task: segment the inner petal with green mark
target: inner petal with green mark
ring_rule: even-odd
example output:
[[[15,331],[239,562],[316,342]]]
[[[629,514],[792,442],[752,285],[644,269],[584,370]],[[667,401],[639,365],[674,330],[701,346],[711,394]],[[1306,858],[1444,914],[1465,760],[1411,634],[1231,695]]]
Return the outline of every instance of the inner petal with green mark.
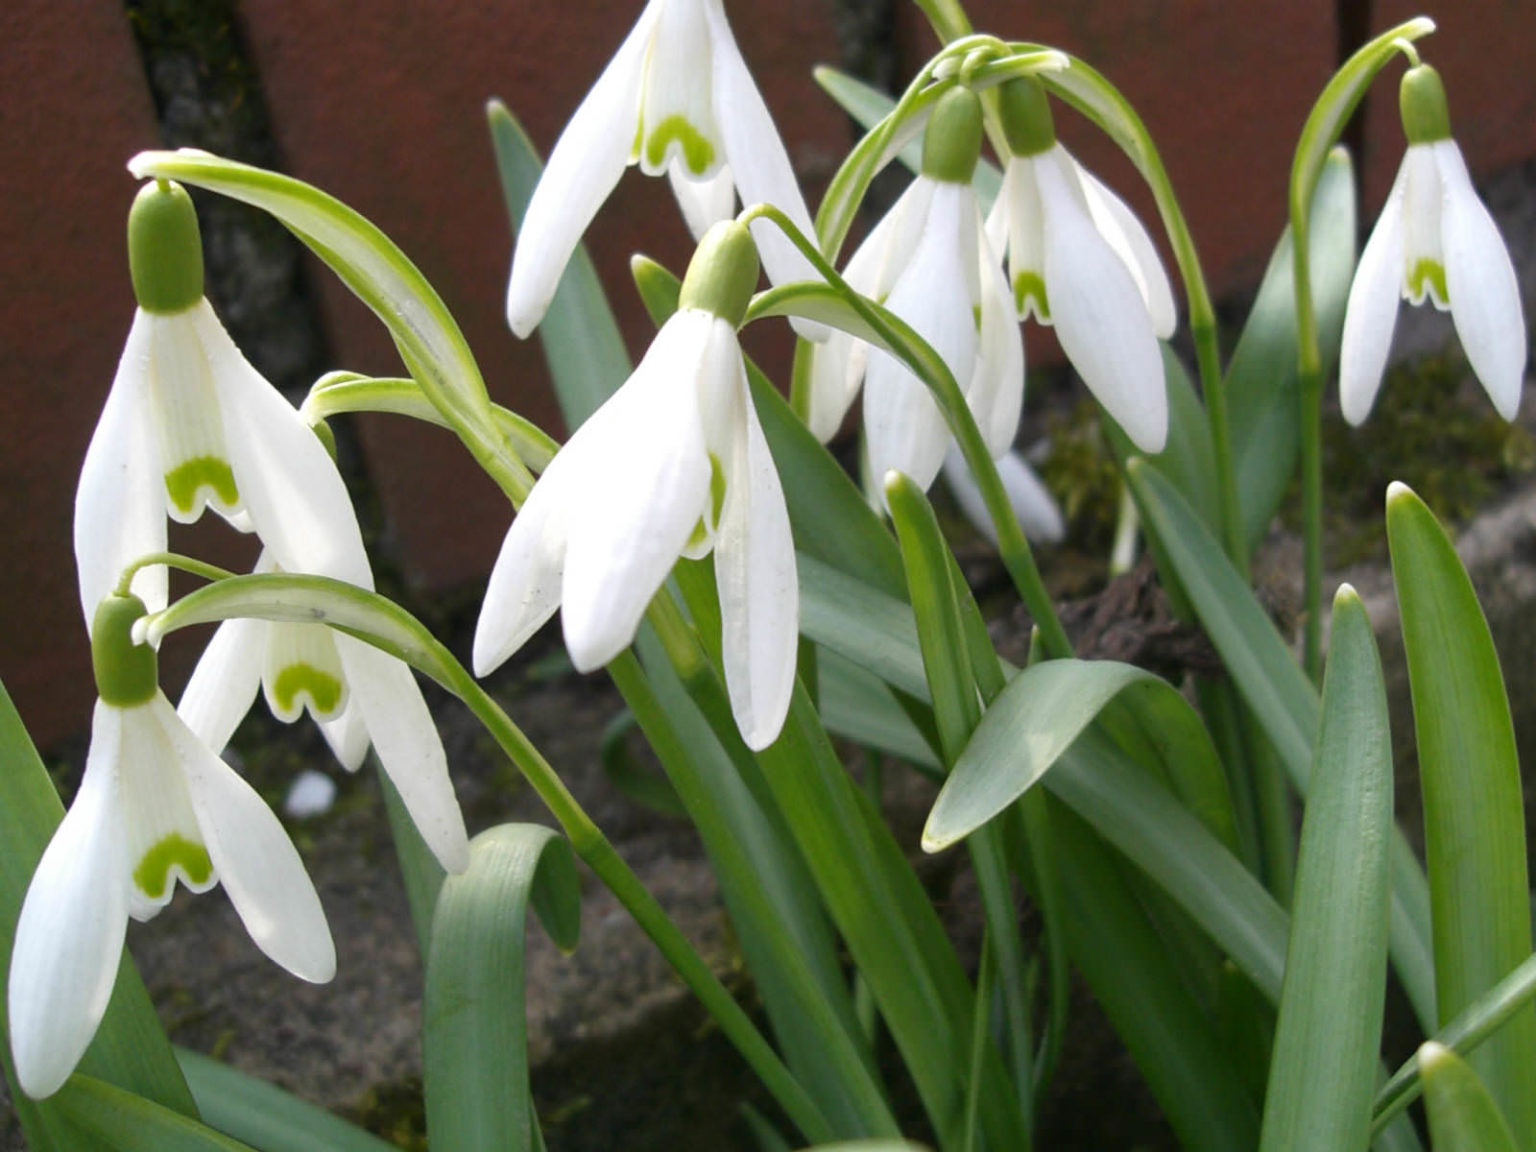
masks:
[[[1013,279],[1013,288],[1016,306],[1022,319],[1032,310],[1040,324],[1051,324],[1051,315],[1044,281],[1037,273],[1027,271],[1016,274]]]
[[[1414,304],[1421,304],[1428,293],[1436,307],[1442,311],[1449,309],[1449,301],[1444,268],[1440,262],[1427,258],[1420,258],[1409,270],[1405,286],[1404,296]]]
[[[295,721],[306,707],[316,719],[331,719],[340,713],[347,703],[347,684],[335,643],[325,625],[283,623],[272,625],[269,632],[262,678],[264,693],[274,715],[286,722]]]
[[[679,145],[686,168],[695,176],[703,176],[713,167],[715,156],[714,144],[682,115],[674,114],[667,117],[654,126],[645,142],[645,159],[652,168],[660,168],[664,163],[669,147],[675,142]]]
[[[710,507],[697,521],[682,553],[692,559],[701,559],[712,545],[712,534],[720,519],[726,493],[726,478],[720,459],[713,453],[709,453],[710,471]]]
[[[336,712],[345,687],[336,677],[307,664],[291,664],[280,671],[272,688],[272,694],[281,705],[282,711],[297,714],[307,701],[312,710],[323,715]]]
[[[150,848],[139,861],[132,874],[133,883],[149,900],[162,901],[169,897],[173,869],[177,869],[190,885],[196,887],[206,886],[212,876],[212,864],[205,847],[173,832],[168,834]]]
[[[225,460],[212,456],[199,456],[183,461],[165,474],[166,491],[173,507],[186,516],[194,515],[210,493],[219,506],[233,511],[239,504],[239,493],[231,468]]]

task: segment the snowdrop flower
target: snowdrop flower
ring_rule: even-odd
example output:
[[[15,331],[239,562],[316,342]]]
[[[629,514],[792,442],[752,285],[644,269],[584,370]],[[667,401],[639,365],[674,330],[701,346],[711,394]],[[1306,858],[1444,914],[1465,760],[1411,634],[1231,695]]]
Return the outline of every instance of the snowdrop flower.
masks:
[[[508,324],[519,337],[526,337],[541,321],[575,245],[629,164],[636,163],[649,175],[667,174],[695,237],[732,214],[737,190],[746,205],[767,201],[787,213],[807,237],[815,234],[784,145],[730,31],[721,0],[650,0],[632,31],[576,111],[555,146],[519,229],[507,297]],[[753,227],[770,280],[779,283],[813,277],[809,262],[770,224],[764,220]]]
[[[468,867],[468,836],[449,776],[445,753],[435,724],[408,665],[366,643],[324,625],[235,618],[221,624],[192,674],[177,709],[186,726],[209,748],[223,749],[261,689],[274,716],[291,723],[307,710],[348,772],[359,769],[371,742],[419,831],[445,869],[456,874]],[[273,571],[276,567],[264,553],[256,571]]]
[[[129,216],[129,256],[138,307],[116,376],[85,458],[76,495],[74,538],[82,606],[87,621],[133,559],[166,549],[166,516],[193,523],[209,505],[242,531],[255,530],[285,570],[323,574],[371,588],[371,580],[357,525],[343,483],[326,450],[298,414],[244,359],[203,298],[202,248],[191,200],[179,185],[153,181],[140,190]],[[162,565],[138,571],[131,586],[153,612],[166,606],[167,572]]]
[[[560,607],[566,644],[577,669],[588,672],[607,663],[632,641],[643,612],[681,554],[697,559],[713,549],[723,624],[723,662],[732,710],[745,741],[756,750],[774,741],[782,725],[793,689],[798,625],[798,596],[792,538],[781,486],[750,396],[737,331],[759,270],[752,238],[746,227],[734,221],[717,224],[702,240],[684,280],[678,311],[666,322],[629,380],[579,428],[546,469],[512,524],[493,569],[474,641],[473,666],[483,676],[504,662]]]
[[[1065,537],[1065,524],[1059,507],[1049,491],[1017,450],[1011,449],[996,460],[997,470],[1017,522],[1029,540],[1046,543],[1059,543]],[[996,528],[968,464],[957,446],[951,446],[943,461],[943,474],[960,510],[974,527],[995,546],[997,542]]]
[[[1460,151],[1451,138],[1445,93],[1437,71],[1421,64],[1405,73],[1399,94],[1408,148],[1379,219],[1363,251],[1347,302],[1340,361],[1340,396],[1343,415],[1358,426],[1370,412],[1380,386],[1391,343],[1400,297],[1418,305],[1428,297],[1439,310],[1449,310],[1469,363],[1501,416],[1512,421],[1519,406],[1527,351],[1525,327],[1513,264],[1492,218],[1474,190]]]
[[[1015,302],[1021,314],[1054,326],[1065,354],[1099,402],[1142,452],[1160,453],[1166,442],[1168,411],[1163,363],[1157,340],[1172,335],[1176,320],[1172,291],[1149,235],[1127,206],[1087,171],[1057,142],[1044,89],[1036,79],[1024,78],[1001,84],[999,106],[1011,156],[1006,165],[1003,186],[986,225],[996,248],[1006,248]]]
[[[7,991],[14,1066],[23,1091],[35,1098],[50,1096],[66,1081],[89,1044],[110,1000],[129,918],[148,920],[169,902],[177,880],[196,893],[221,882],[255,943],[276,962],[305,981],[326,982],[335,974],[335,948],[316,892],[281,824],[253,788],[186,729],[158,687],[154,650],[131,642],[131,626],[146,610],[137,597],[110,596],[101,603],[93,625],[93,656],[99,693],[85,773],[77,796],[44,852],[25,896],[16,931]]]
[[[981,144],[981,111],[976,95],[965,88],[953,88],[937,102],[926,129],[921,172],[851,258],[844,276],[850,287],[878,301],[912,327],[941,356],[960,386],[993,455],[1005,453],[1016,434],[1023,402],[1024,356],[1016,312],[998,262],[986,237],[971,181]],[[942,411],[925,384],[892,356],[840,331],[813,349],[808,426],[823,442],[835,434],[862,381],[864,388],[864,425],[870,475],[901,471],[926,491],[936,477],[952,437]]]

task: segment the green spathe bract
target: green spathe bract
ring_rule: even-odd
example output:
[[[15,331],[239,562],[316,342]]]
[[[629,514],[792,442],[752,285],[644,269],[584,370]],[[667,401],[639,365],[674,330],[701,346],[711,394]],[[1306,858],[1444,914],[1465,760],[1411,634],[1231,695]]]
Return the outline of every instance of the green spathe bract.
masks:
[[[131,634],[134,623],[146,614],[146,609],[139,597],[113,595],[105,598],[97,608],[92,629],[92,661],[99,696],[103,703],[124,708],[144,703],[153,698],[158,690],[157,653],[147,644],[135,644]]]
[[[172,181],[158,180],[144,184],[130,209],[127,226],[130,270],[138,306],[149,312],[168,315],[183,312],[198,302],[203,296],[203,256],[198,223],[190,197],[184,188]]]
[[[760,266],[756,246],[746,225],[731,220],[717,223],[702,238],[689,265],[681,289],[679,308],[705,311],[724,319],[735,328],[740,326],[757,282]]]

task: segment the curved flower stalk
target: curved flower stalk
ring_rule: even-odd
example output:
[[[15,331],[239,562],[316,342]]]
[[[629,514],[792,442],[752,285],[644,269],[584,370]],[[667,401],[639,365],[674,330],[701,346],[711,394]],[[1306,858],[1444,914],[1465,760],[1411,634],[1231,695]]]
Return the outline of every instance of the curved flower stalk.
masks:
[[[987,221],[987,232],[998,250],[1006,248],[1014,301],[1021,314],[1054,326],[1066,355],[1096,398],[1143,452],[1160,453],[1167,439],[1168,410],[1163,365],[1157,339],[1172,336],[1177,319],[1171,287],[1149,235],[1127,206],[1072,158],[1056,140],[1045,93],[1038,80],[1023,78],[1001,84],[999,105],[1010,152],[1001,192]]]
[[[667,174],[695,238],[732,214],[737,191],[745,204],[768,202],[784,210],[809,235],[812,224],[784,145],[730,31],[721,0],[650,0],[635,26],[573,116],[555,146],[519,229],[507,296],[507,318],[514,333],[525,338],[541,321],[575,245],[629,164],[636,163],[649,175]],[[765,224],[753,229],[769,278],[778,284],[811,276],[809,264],[782,236]]]
[[[140,190],[129,216],[129,256],[138,307],[116,375],[82,467],[75,505],[74,541],[82,606],[87,622],[132,560],[166,550],[166,515],[190,524],[209,506],[241,531],[255,531],[283,568],[326,575],[371,587],[371,575],[346,490],[328,452],[298,414],[242,356],[203,297],[202,253],[195,214],[186,192],[179,185],[155,181]],[[139,569],[131,586],[153,612],[166,606],[167,570],[157,564]]]
[[[346,770],[356,772],[371,744],[426,843],[447,872],[460,873],[469,865],[468,838],[449,775],[445,753],[435,724],[410,669],[402,661],[352,637],[319,624],[235,618],[221,624],[193,672],[176,710],[187,726],[208,748],[223,749],[261,689],[273,714],[288,724],[308,710]],[[279,570],[264,553],[256,572]]]
[[[922,171],[852,257],[844,277],[852,288],[882,303],[932,346],[965,388],[965,397],[991,453],[999,456],[1011,446],[1022,410],[1024,357],[1015,310],[998,262],[986,237],[971,180],[980,150],[981,118],[978,98],[966,88],[954,88],[936,104],[925,133]],[[849,334],[837,331],[813,351],[808,425],[823,442],[834,435],[862,382],[864,389],[864,424],[871,476],[898,470],[926,490],[938,473],[952,438],[939,406],[921,380],[895,358]]]
[[[1347,302],[1340,361],[1340,397],[1343,414],[1351,424],[1361,424],[1372,409],[1388,358],[1400,299],[1418,305],[1429,299],[1440,311],[1449,311],[1470,365],[1503,419],[1513,420],[1519,407],[1527,352],[1526,331],[1513,264],[1492,217],[1474,189],[1459,148],[1451,138],[1444,89],[1436,70],[1421,63],[1405,73],[1400,90],[1403,121],[1409,144],[1382,213],[1364,249]]]
[[[789,521],[779,480],[749,393],[737,331],[759,269],[748,227],[734,221],[716,225],[700,244],[684,280],[679,310],[666,322],[629,380],[580,428],[551,462],[514,521],[493,569],[474,641],[473,666],[483,676],[502,664],[560,607],[566,645],[578,670],[591,671],[609,662],[632,641],[644,611],[680,556],[701,557],[713,549],[723,624],[723,664],[733,713],[746,743],[759,750],[778,737],[793,690],[798,623],[798,591]]]
[[[104,598],[93,623],[93,656],[99,693],[85,773],[78,794],[40,860],[27,892],[16,929],[8,987],[8,1011],[15,1068],[22,1090],[36,1099],[57,1092],[84,1054],[107,1006],[117,974],[128,916],[147,921],[168,903],[178,880],[194,893],[222,884],[255,943],[276,962],[304,980],[326,982],[336,970],[334,947],[319,899],[294,847],[264,800],[182,723],[157,685],[157,657],[147,645],[132,643],[130,630],[146,609],[136,596]]]

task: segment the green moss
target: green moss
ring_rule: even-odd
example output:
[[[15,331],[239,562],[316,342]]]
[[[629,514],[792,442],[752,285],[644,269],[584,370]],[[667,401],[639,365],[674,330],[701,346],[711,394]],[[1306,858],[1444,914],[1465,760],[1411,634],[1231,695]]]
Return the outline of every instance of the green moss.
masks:
[[[423,1087],[420,1076],[411,1076],[398,1081],[372,1086],[359,1100],[352,1110],[354,1122],[377,1135],[405,1152],[428,1152]]]
[[[1070,410],[1047,418],[1047,430],[1051,451],[1040,469],[1041,478],[1061,506],[1070,542],[1087,550],[1108,551],[1119,510],[1120,477],[1113,453],[1101,429],[1096,405],[1086,398]]]

